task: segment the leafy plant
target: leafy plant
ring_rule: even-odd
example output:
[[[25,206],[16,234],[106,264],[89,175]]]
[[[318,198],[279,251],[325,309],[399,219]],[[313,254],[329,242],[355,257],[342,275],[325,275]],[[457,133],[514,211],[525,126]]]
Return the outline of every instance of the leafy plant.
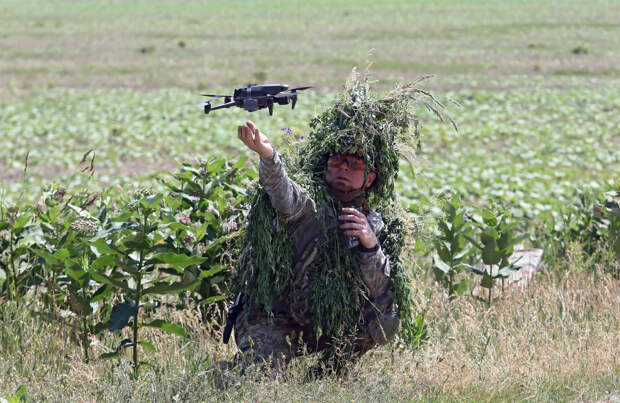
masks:
[[[96,314],[104,315],[110,312],[108,302],[114,289],[104,284],[98,288],[88,271],[100,264],[90,247],[90,238],[96,235],[107,216],[107,200],[101,203],[93,216],[87,209],[92,206],[99,195],[86,192],[67,195],[65,188],[52,187],[44,194],[43,201],[37,204],[37,218],[42,231],[42,240],[33,251],[39,258],[43,270],[40,270],[42,284],[45,285],[45,292],[41,294],[40,299],[43,303],[43,308],[38,314],[48,319],[67,325],[75,332],[75,337],[81,341],[85,362],[89,361],[90,336],[104,329],[101,324],[95,326]],[[62,315],[56,314],[59,309]]]
[[[27,399],[27,389],[25,385],[20,385],[16,391],[13,395],[10,395],[5,398],[0,398],[0,403],[18,403],[25,402]]]
[[[246,167],[247,158],[243,158],[233,164],[225,160],[215,158],[192,165],[184,163],[180,171],[172,175],[172,179],[162,177],[163,184],[170,190],[166,201],[171,210],[178,211],[176,223],[170,224],[170,228],[176,230],[174,237],[179,249],[189,254],[198,254],[206,258],[203,264],[192,269],[195,276],[202,279],[196,290],[200,297],[199,304],[209,304],[228,297],[231,277],[241,248],[237,243],[243,233],[249,208],[249,182],[258,176],[253,169]],[[209,275],[203,274],[204,269],[208,271]]]
[[[546,252],[546,260],[553,264],[555,260],[562,261],[566,260],[571,245],[577,245],[587,259],[583,263],[583,267],[587,270],[592,270],[596,264],[605,263],[609,254],[614,255],[616,260],[618,259],[618,191],[610,188],[608,192],[595,191],[589,188],[585,188],[573,193],[574,202],[566,205],[547,218],[537,230],[536,241]]]
[[[468,240],[473,234],[472,226],[465,216],[465,211],[458,196],[454,195],[450,200],[442,200],[443,214],[438,223],[439,232],[434,241],[436,253],[433,259],[433,269],[436,281],[443,285],[447,291],[451,299],[457,294],[461,294],[465,291],[469,284],[469,278],[458,278],[458,275],[468,266],[465,262],[472,250]]]
[[[488,290],[488,294],[487,305],[490,306],[492,299],[492,291],[497,279],[502,279],[502,291],[504,288],[504,279],[510,276],[513,272],[518,271],[520,267],[510,262],[509,257],[513,254],[514,246],[520,242],[524,237],[517,236],[514,230],[515,223],[510,221],[510,214],[505,211],[498,213],[490,209],[482,209],[480,212],[480,218],[475,222],[479,230],[479,242],[471,238],[469,238],[481,252],[482,261],[487,267],[480,269],[474,266],[469,266],[472,271],[482,277],[480,285]]]
[[[32,268],[35,257],[30,252],[30,248],[41,241],[41,229],[36,220],[32,208],[13,206],[7,207],[0,204],[0,299],[4,296],[14,303],[18,305],[28,289],[34,282],[35,278]]]
[[[138,192],[131,201],[112,217],[109,227],[93,238],[92,245],[97,252],[98,257],[88,269],[88,273],[97,282],[111,286],[119,292],[125,301],[116,304],[112,309],[108,325],[109,330],[114,331],[123,329],[131,319],[132,337],[124,340],[114,352],[103,354],[102,358],[118,357],[123,348],[133,347],[133,357],[134,375],[137,376],[139,367],[142,363],[138,358],[138,346],[151,350],[155,349],[150,341],[139,338],[139,328],[144,327],[157,328],[169,333],[185,337],[188,333],[178,325],[161,320],[155,320],[140,323],[140,309],[144,307],[143,302],[152,307],[158,306],[158,297],[194,289],[201,281],[186,267],[203,263],[206,259],[199,256],[190,256],[179,252],[169,229],[177,220],[166,207],[166,203],[170,198],[159,193]],[[160,264],[166,265],[161,270],[157,270]]]

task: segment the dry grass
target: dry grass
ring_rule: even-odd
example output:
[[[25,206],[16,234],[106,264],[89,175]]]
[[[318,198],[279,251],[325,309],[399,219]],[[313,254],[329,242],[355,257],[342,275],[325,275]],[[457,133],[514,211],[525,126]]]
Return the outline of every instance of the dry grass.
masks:
[[[143,333],[154,342],[159,352],[145,355],[154,366],[145,368],[137,381],[131,381],[129,361],[96,361],[88,365],[81,359],[79,347],[70,341],[68,331],[21,312],[8,315],[0,326],[2,348],[0,364],[0,396],[6,396],[24,383],[32,400],[67,401],[119,401],[133,400],[164,401],[317,400],[329,401],[408,400],[591,400],[611,401],[620,399],[620,281],[607,275],[571,273],[556,281],[543,274],[528,289],[509,292],[489,309],[472,298],[459,298],[451,304],[432,284],[418,288],[420,303],[426,307],[430,339],[416,352],[382,348],[367,354],[346,379],[326,379],[304,383],[303,375],[308,366],[308,359],[294,362],[286,379],[275,380],[263,374],[251,374],[242,378],[234,370],[226,375],[231,385],[226,391],[214,388],[213,379],[205,371],[213,361],[232,357],[234,349],[219,344],[208,335],[196,312],[182,312],[172,314],[193,332],[191,338],[183,340],[152,331]],[[102,353],[104,346],[93,346],[93,352]],[[112,345],[112,337],[108,336],[102,343]]]

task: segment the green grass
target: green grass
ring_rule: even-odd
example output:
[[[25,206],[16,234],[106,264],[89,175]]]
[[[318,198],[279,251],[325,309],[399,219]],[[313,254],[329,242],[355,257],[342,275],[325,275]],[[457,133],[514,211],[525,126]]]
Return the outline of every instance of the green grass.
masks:
[[[547,89],[489,92],[485,91],[445,93],[440,96],[441,100],[454,99],[460,106],[447,103],[447,112],[458,123],[458,134],[448,125],[440,123],[421,107],[423,146],[413,167],[404,163],[398,185],[405,202],[414,211],[424,210],[439,193],[458,190],[472,202],[485,203],[497,198],[513,206],[518,216],[531,218],[569,202],[575,188],[586,187],[600,188],[620,176],[620,86],[605,88],[564,91]],[[56,90],[24,101],[0,102],[0,129],[3,133],[0,143],[0,169],[4,181],[3,198],[14,201],[22,192],[27,199],[36,199],[40,188],[53,181],[76,186],[88,182],[94,187],[131,183],[136,184],[154,182],[147,179],[152,172],[175,169],[175,163],[222,153],[231,157],[248,153],[236,137],[236,127],[250,117],[277,146],[282,146],[282,127],[291,127],[307,134],[309,121],[334,95],[310,90],[303,93],[296,109],[277,107],[273,117],[262,111],[251,115],[235,109],[214,112],[206,117],[195,104],[201,100],[198,93],[181,90],[165,90],[140,93],[124,90],[97,92]],[[89,178],[79,173],[82,155],[91,149],[96,152],[95,175]],[[29,152],[27,176],[23,178],[24,158]]]

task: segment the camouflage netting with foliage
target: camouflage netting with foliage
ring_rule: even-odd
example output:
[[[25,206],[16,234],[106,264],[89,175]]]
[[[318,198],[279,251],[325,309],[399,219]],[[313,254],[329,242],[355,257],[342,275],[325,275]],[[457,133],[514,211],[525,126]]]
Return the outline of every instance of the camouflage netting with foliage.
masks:
[[[403,158],[412,159],[419,144],[420,136],[413,106],[422,103],[440,116],[438,110],[443,106],[428,93],[417,86],[418,82],[398,87],[381,99],[371,92],[369,79],[353,70],[341,94],[328,109],[310,122],[311,131],[297,155],[286,155],[284,159],[289,176],[306,190],[316,205],[336,210],[343,206],[328,193],[324,178],[328,157],[335,154],[357,155],[366,162],[365,174],[376,171],[377,177],[365,198],[369,207],[380,213],[385,225],[379,240],[385,254],[389,256],[395,293],[402,326],[399,334],[402,341],[410,345],[419,339],[420,330],[413,314],[414,308],[410,295],[411,280],[408,273],[401,265],[401,249],[404,243],[405,214],[399,206],[394,190],[394,184],[398,174],[399,160]],[[337,228],[330,232],[326,230],[311,272],[312,297],[310,303],[314,335],[318,339],[322,336],[328,340],[342,339],[354,334],[366,298],[357,260],[357,250],[346,248]],[[250,213],[246,241],[250,246],[239,274],[238,287],[247,294],[246,307],[264,309],[267,314],[271,314],[271,307],[285,295],[291,279],[292,250],[285,222],[273,226],[277,216],[270,204],[268,196],[262,188],[257,190]],[[252,270],[243,270],[252,265]]]

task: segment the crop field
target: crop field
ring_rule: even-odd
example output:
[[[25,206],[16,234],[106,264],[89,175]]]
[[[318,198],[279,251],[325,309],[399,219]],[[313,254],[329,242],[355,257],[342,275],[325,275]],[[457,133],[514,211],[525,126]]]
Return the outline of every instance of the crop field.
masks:
[[[388,1],[283,1],[251,3],[240,1],[84,1],[0,0],[0,401],[278,401],[541,400],[620,401],[620,59],[620,5],[612,1]],[[370,352],[343,377],[307,378],[315,356],[296,359],[283,379],[259,369],[215,374],[212,364],[235,356],[234,344],[221,345],[222,317],[231,297],[229,287],[242,238],[258,161],[236,137],[236,128],[250,118],[283,154],[296,152],[287,133],[308,134],[310,120],[331,103],[354,66],[363,71],[368,62],[377,93],[433,73],[420,84],[444,105],[444,122],[421,103],[414,110],[421,123],[421,143],[414,161],[402,160],[397,190],[409,224],[405,269],[410,273],[418,336],[416,344],[397,342]],[[234,108],[204,114],[198,105],[204,92],[227,93],[250,82],[316,86],[300,94],[296,109],[277,105],[271,118],[265,111],[250,113]],[[471,267],[493,266],[484,250],[489,232],[515,243],[497,253],[538,247],[544,250],[542,267],[528,288],[503,288],[503,276],[490,270],[479,278]],[[479,297],[480,278],[490,284]]]

